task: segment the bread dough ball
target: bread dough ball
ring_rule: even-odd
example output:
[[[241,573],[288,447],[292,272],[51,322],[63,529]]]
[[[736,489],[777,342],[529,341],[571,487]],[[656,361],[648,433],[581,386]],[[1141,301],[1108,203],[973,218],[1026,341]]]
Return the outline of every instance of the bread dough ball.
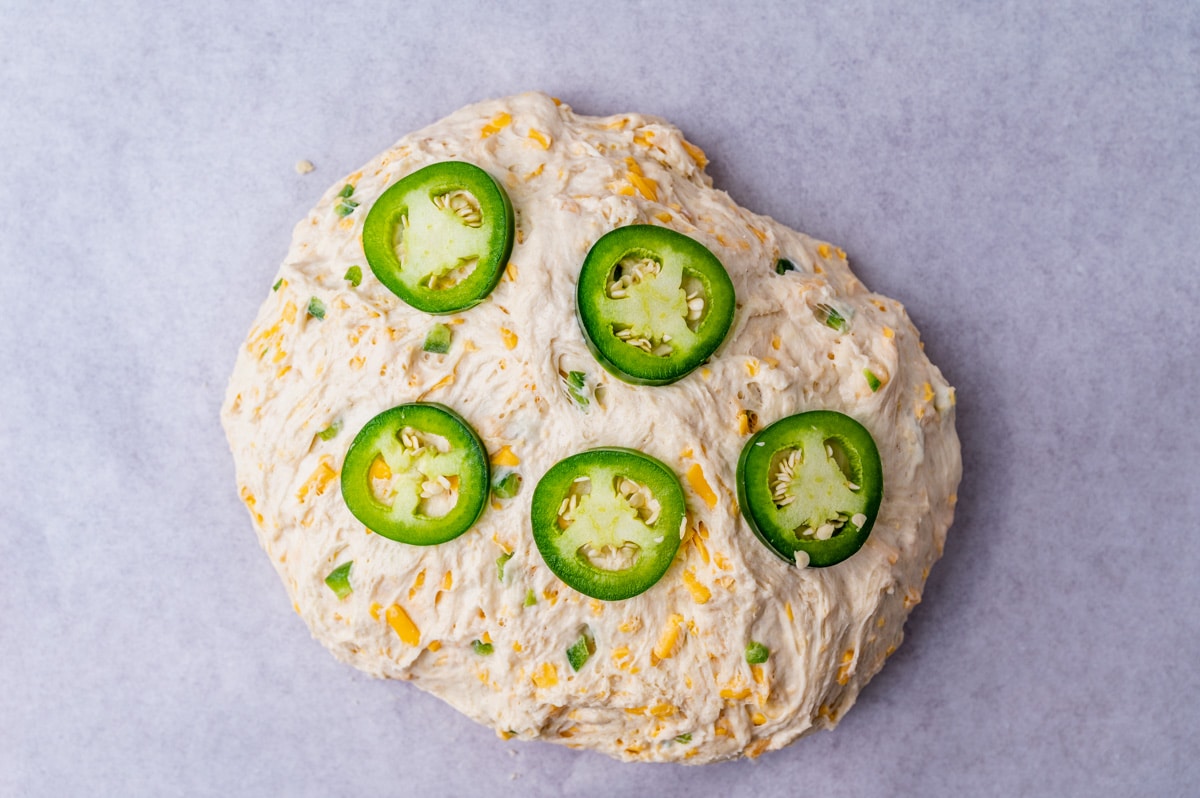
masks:
[[[311,633],[339,659],[375,676],[408,680],[506,737],[541,738],[630,760],[702,763],[777,749],[814,729],[833,727],[897,646],[951,522],[961,464],[954,424],[954,391],[922,352],[918,334],[899,302],[869,292],[850,271],[844,252],[744,209],[710,185],[704,154],[665,121],[639,114],[585,117],[546,95],[531,93],[473,105],[407,137],[331,188],[295,230],[290,250],[239,354],[222,413],[242,495],[263,545]],[[604,234],[627,224],[659,224],[699,240],[722,261],[737,291],[737,310],[728,337],[707,364],[674,384],[658,387],[628,385],[604,371],[589,352],[574,313],[576,278],[589,247]],[[686,529],[674,562],[660,582],[634,598],[609,603],[591,599],[559,582],[537,553],[528,519],[533,487],[554,462],[599,445],[632,447],[659,459],[678,473],[688,502]],[[835,409],[863,423],[877,443],[884,471],[883,505],[865,546],[849,559],[829,568],[795,568],[761,545],[739,512],[734,473],[750,432],[794,413]],[[422,166],[453,159],[479,165],[505,186],[516,213],[516,237],[506,274],[485,302],[459,314],[436,318],[405,305],[372,275],[360,237],[367,211],[385,189]],[[419,400],[452,407],[477,430],[496,466],[520,473],[524,486],[513,499],[493,501],[475,526],[456,540],[430,547],[405,545],[371,533],[347,510],[338,477],[350,441],[368,420],[392,406]],[[566,651],[586,627],[596,649],[578,673],[569,666]],[[425,335],[439,322],[453,330],[448,354],[423,352]],[[325,582],[326,575],[350,560],[352,593],[341,600]],[[563,377],[573,370],[587,374],[587,407],[573,398]],[[747,663],[746,646],[755,641],[770,650],[765,663]],[[839,330],[826,323],[831,308],[846,320]],[[340,194],[348,184],[358,205],[347,209]],[[346,276],[354,265],[363,273],[359,286]],[[795,267],[777,274],[780,257]]]

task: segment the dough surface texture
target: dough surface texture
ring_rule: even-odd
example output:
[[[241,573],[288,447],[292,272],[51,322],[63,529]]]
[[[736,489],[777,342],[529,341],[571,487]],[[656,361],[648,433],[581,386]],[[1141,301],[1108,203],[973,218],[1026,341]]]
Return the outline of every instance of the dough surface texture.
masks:
[[[540,738],[629,760],[701,763],[778,749],[810,731],[834,726],[896,647],[951,523],[961,467],[952,388],[921,351],[919,336],[899,302],[869,292],[848,268],[844,252],[735,205],[704,173],[705,156],[667,122],[636,114],[589,118],[540,93],[475,104],[409,136],[328,190],[295,231],[291,248],[239,354],[222,411],[240,491],[262,544],[312,635],[341,660],[375,676],[408,680],[506,737]],[[589,247],[607,231],[634,223],[666,226],[701,241],[724,263],[739,302],[729,336],[706,365],[671,386],[626,385],[601,369],[587,349],[574,310],[576,276]],[[600,446],[631,447],[658,458],[677,472],[688,502],[687,525],[675,561],[660,582],[633,599],[605,603],[579,594],[554,577],[537,552],[529,525],[530,498],[541,475],[567,455]],[[885,498],[865,547],[836,567],[790,567],[761,545],[737,509],[735,475],[739,453],[751,432],[796,412],[837,409],[869,429],[882,457]],[[518,231],[506,275],[484,303],[449,317],[433,317],[406,306],[373,277],[362,250],[361,227],[372,202],[390,185],[424,165],[451,159],[473,162],[498,179],[512,199]],[[452,407],[478,430],[497,472],[516,470],[524,484],[513,500],[492,500],[479,522],[460,538],[431,548],[403,545],[371,533],[351,515],[341,496],[338,477],[347,448],[362,425],[384,409],[419,400]],[[454,335],[448,355],[425,353],[421,344],[435,323],[448,323]],[[565,651],[589,628],[596,650],[578,673],[570,669]],[[323,579],[351,559],[351,594],[340,601]],[[572,370],[587,373],[587,409],[570,395],[563,377]],[[744,650],[752,640],[770,649],[766,663],[751,666]],[[348,183],[359,206],[345,217],[334,212]],[[830,307],[848,320],[840,331],[823,323]],[[352,265],[363,271],[357,288],[344,277]],[[326,308],[322,319],[307,312],[314,297]],[[777,275],[778,258],[787,258],[796,269]],[[491,654],[478,654],[474,641],[491,642]],[[496,560],[510,552],[500,580]],[[865,369],[882,383],[872,391]]]

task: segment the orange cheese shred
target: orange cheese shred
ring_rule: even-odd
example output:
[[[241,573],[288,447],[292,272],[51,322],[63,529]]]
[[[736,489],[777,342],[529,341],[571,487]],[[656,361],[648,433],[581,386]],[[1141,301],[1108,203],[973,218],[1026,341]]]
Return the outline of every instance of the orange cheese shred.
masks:
[[[481,138],[485,139],[495,134],[511,124],[511,115],[506,112],[502,112],[496,116],[481,129]]]
[[[718,498],[706,479],[702,468],[699,463],[694,463],[687,469],[686,476],[689,484],[696,493],[705,503],[711,509],[715,508]]]

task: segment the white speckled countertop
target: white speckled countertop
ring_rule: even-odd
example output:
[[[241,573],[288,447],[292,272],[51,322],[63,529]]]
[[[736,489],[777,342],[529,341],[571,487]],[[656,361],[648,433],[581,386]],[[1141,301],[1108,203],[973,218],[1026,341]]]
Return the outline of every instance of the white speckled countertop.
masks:
[[[1185,1],[1112,12],[1107,4],[932,4],[904,11],[878,4],[708,4],[704,12],[679,4],[414,6],[177,4],[10,4],[0,27],[0,369],[0,479],[7,500],[0,504],[0,795],[257,795],[778,795],[1186,795],[1200,779],[1200,536],[1200,426],[1192,412],[1200,386],[1200,54],[1200,9]],[[324,189],[402,136],[471,101],[542,88],[590,115],[639,110],[670,119],[709,154],[714,181],[743,205],[843,247],[866,285],[905,303],[936,362],[957,389],[964,467],[957,521],[900,650],[839,727],[757,760],[696,768],[623,764],[545,744],[506,743],[410,685],[372,680],[337,662],[309,637],[257,543],[239,498],[217,413],[234,356],[299,221]],[[307,176],[292,169],[303,158],[317,165]]]

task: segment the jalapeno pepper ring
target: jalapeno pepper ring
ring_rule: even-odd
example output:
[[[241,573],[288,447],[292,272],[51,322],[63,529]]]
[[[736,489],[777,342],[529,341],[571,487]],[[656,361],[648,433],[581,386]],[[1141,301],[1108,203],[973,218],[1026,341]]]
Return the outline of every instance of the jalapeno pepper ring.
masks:
[[[662,462],[636,451],[618,448],[598,448],[573,455],[555,464],[539,481],[532,500],[531,517],[534,540],[541,555],[551,571],[570,587],[593,598],[609,601],[628,599],[647,590],[663,576],[673,559],[680,542],[686,504],[677,476]]]
[[[779,557],[793,564],[799,562],[816,567],[831,566],[851,556],[865,543],[878,514],[883,492],[882,466],[876,445],[868,431],[854,419],[834,411],[811,411],[784,418],[753,435],[742,450],[737,469],[738,499],[743,515],[761,542]]]
[[[454,539],[468,530],[484,511],[490,487],[490,469],[486,451],[476,432],[456,412],[433,402],[399,405],[375,416],[361,430],[350,445],[342,468],[341,485],[343,497],[352,514],[372,532],[399,542],[416,545],[434,545]]]
[[[372,206],[365,221],[362,236],[365,255],[373,273],[385,286],[412,307],[433,314],[455,313],[476,305],[489,295],[502,275],[511,252],[514,232],[514,214],[509,198],[499,183],[485,171],[466,162],[450,161],[429,165],[407,176],[388,188]]]
[[[608,232],[592,246],[582,266],[577,287],[577,313],[584,336],[594,356],[606,370],[628,383],[661,386],[681,379],[709,358],[722,343],[732,323],[736,300],[733,284],[721,262],[701,243],[675,231],[651,225],[631,225]]]

